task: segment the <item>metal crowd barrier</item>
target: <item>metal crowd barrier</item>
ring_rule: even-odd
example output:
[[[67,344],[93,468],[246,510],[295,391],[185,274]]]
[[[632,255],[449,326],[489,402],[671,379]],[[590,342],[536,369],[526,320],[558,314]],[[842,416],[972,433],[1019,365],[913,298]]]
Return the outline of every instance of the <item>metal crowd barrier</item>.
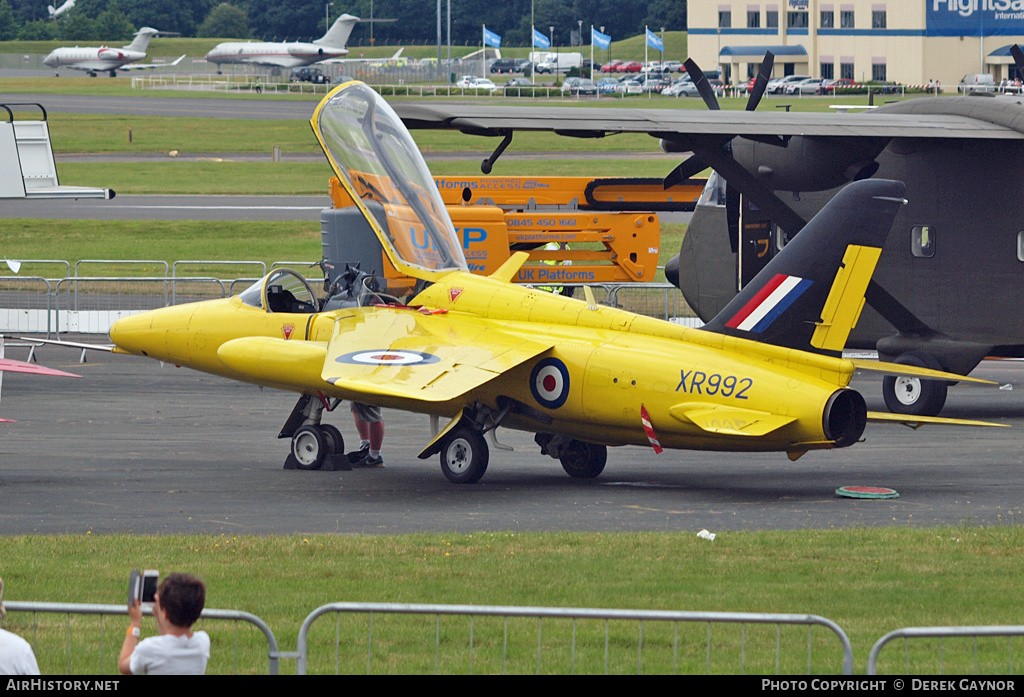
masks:
[[[33,614],[31,627],[18,633],[34,647],[38,661],[40,652],[38,636],[42,632],[53,632],[55,628],[41,626],[38,614],[65,614],[63,634],[64,651],[67,674],[71,674],[75,648],[72,636],[72,615],[96,615],[100,617],[99,635],[87,641],[89,649],[96,649],[97,666],[86,672],[100,673],[104,670],[103,661],[111,662],[115,673],[118,653],[123,640],[124,624],[117,625],[108,644],[102,617],[109,615],[127,616],[127,605],[114,605],[15,601],[5,601],[4,606],[8,612],[8,625],[12,618],[12,614],[22,612]],[[268,671],[270,675],[278,675],[280,655],[277,640],[267,624],[257,616],[243,611],[216,609],[204,609],[199,620],[231,621],[235,622],[234,639],[234,673],[239,672],[239,648],[238,623],[246,623],[253,626],[263,634],[267,647]],[[217,652],[224,651],[223,643],[217,642]],[[151,615],[153,611],[147,610],[145,614]],[[205,628],[197,623],[199,629]],[[214,659],[213,651],[210,660]]]
[[[1012,675],[1014,671],[1012,637],[1024,637],[1024,626],[966,626],[964,627],[914,627],[898,629],[885,635],[876,642],[870,652],[867,669],[868,675],[877,675],[879,654],[886,645],[897,639],[904,639],[904,664],[901,674],[909,674],[911,665],[909,644],[907,640],[916,639],[936,638],[940,639],[937,658],[937,670],[930,666],[923,673],[945,675],[946,660],[944,639],[973,639],[971,670],[976,675],[982,672],[979,660],[978,638],[1008,637],[1006,649],[1006,664],[1000,659],[994,659],[999,665],[995,667],[995,674]],[[964,674],[964,664],[957,664],[956,670],[957,674]],[[995,654],[996,649],[992,649],[990,653]]]
[[[529,659],[536,673],[555,672],[543,663],[546,655],[569,663],[561,672],[575,673],[583,659],[583,623],[588,623],[586,651],[595,651],[594,633],[589,625],[598,622],[596,651],[604,651],[600,660],[605,675],[623,664],[624,630],[617,629],[614,639],[609,627],[635,622],[635,645],[630,650],[629,664],[643,674],[650,644],[660,644],[662,653],[668,649],[666,636],[650,641],[652,623],[671,624],[671,672],[678,672],[680,665],[679,623],[699,623],[708,625],[696,664],[703,664],[703,672],[711,673],[712,649],[724,653],[721,639],[712,640],[711,624],[740,624],[739,667],[727,669],[730,674],[747,670],[748,653],[765,652],[748,645],[747,625],[774,625],[774,674],[793,673],[792,659],[783,657],[782,626],[801,625],[808,628],[806,670],[812,672],[812,628],[821,627],[833,633],[841,645],[841,674],[853,674],[852,647],[846,633],[833,621],[815,615],[341,602],[320,606],[303,621],[298,638],[298,674],[307,674],[310,659],[310,630],[317,618],[335,612],[334,665],[338,673],[344,643],[339,619],[344,613],[366,615],[365,635],[344,648],[347,656],[365,648],[365,673],[372,673],[375,655],[386,671],[403,660],[400,652],[411,640],[402,636],[417,632],[403,625],[395,637],[380,628],[380,616],[415,615],[433,618],[433,672],[442,672],[442,645],[445,647],[446,662],[460,663],[473,674],[475,662],[484,663],[484,671],[506,673],[510,660],[521,666],[523,657],[510,647],[509,618],[530,618],[536,620],[535,638],[521,639],[515,645],[535,647],[535,655]],[[500,630],[501,636],[480,638],[480,618],[501,618],[504,623],[487,626],[492,632]],[[441,617],[458,616],[466,619],[462,630],[442,626]],[[571,623],[571,634],[551,629],[550,623]],[[694,668],[694,642],[687,642],[691,655],[683,669],[690,671]],[[555,636],[569,642],[567,657]],[[653,670],[666,673],[664,656]],[[403,662],[398,669],[403,672],[417,672]],[[464,658],[446,659],[454,651]]]

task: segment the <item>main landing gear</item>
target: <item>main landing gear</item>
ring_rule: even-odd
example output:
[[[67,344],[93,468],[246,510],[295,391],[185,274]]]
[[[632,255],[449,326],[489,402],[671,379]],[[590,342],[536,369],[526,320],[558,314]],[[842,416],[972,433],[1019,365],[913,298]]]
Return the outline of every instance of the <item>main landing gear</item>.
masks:
[[[463,410],[419,455],[422,460],[434,454],[439,454],[442,473],[451,482],[460,484],[477,483],[486,472],[489,461],[489,448],[486,436],[494,431],[509,412],[514,411],[543,420],[544,415],[529,408],[509,400],[499,412],[480,404]],[[579,479],[593,479],[602,473],[607,460],[607,446],[573,439],[564,436],[538,432],[534,440],[540,445],[542,454],[550,455],[560,461],[564,469],[571,477]]]
[[[893,413],[920,416],[935,416],[940,412],[946,400],[948,383],[940,380],[933,380],[912,376],[884,376],[883,381],[883,397],[889,411]],[[939,370],[944,369],[932,355],[912,353],[900,354],[893,362],[900,364]]]
[[[324,410],[333,411],[338,404],[338,400],[328,400],[321,395],[301,395],[289,418],[279,434],[279,438],[291,438],[291,448],[284,465],[284,469],[315,470],[319,469],[332,470],[352,470],[344,451],[344,439],[339,429],[332,425],[320,423]]]

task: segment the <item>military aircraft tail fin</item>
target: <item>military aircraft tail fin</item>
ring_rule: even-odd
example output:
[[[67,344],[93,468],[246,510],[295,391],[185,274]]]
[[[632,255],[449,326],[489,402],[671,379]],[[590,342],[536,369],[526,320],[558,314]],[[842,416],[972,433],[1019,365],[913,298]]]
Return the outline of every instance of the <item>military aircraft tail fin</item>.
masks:
[[[704,328],[709,331],[737,336],[769,344],[819,353],[839,355],[864,306],[864,294],[897,211],[904,202],[905,185],[899,181],[869,179],[852,183],[835,196],[765,268],[715,317]]]

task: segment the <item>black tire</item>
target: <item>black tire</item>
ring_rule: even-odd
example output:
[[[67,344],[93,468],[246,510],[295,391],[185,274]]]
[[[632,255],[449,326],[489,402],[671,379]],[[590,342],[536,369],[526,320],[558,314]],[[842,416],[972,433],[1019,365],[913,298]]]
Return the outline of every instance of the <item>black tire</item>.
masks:
[[[328,441],[320,427],[308,425],[296,430],[292,437],[291,446],[291,451],[296,463],[296,468],[302,470],[315,470],[320,469],[329,450]]]
[[[917,416],[935,416],[941,411],[946,400],[948,383],[940,380],[932,380],[909,376],[885,376],[883,380],[883,397],[889,412]],[[896,358],[895,363],[939,370],[943,370],[937,359],[926,354],[905,353]]]
[[[330,424],[321,424],[320,428],[327,442],[328,454],[337,455],[344,454],[345,446],[343,435],[338,428]]]
[[[607,462],[607,448],[603,445],[574,440],[561,449],[559,460],[567,474],[574,478],[581,479],[593,479],[601,474]]]
[[[440,461],[443,474],[451,482],[460,484],[474,483],[480,480],[486,471],[489,459],[489,450],[485,440],[481,434],[469,428],[463,427],[457,427],[448,437],[440,452]]]

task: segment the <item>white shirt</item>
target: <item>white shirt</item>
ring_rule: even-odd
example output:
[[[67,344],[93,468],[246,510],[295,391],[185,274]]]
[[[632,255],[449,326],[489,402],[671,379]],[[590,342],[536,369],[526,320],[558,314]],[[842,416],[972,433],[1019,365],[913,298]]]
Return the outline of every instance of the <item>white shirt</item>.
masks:
[[[29,643],[17,635],[0,628],[0,675],[40,675],[36,659]]]
[[[204,675],[210,655],[210,640],[206,631],[196,631],[191,637],[170,635],[161,635],[144,639],[137,645],[130,658],[130,670],[132,674],[165,675]]]

